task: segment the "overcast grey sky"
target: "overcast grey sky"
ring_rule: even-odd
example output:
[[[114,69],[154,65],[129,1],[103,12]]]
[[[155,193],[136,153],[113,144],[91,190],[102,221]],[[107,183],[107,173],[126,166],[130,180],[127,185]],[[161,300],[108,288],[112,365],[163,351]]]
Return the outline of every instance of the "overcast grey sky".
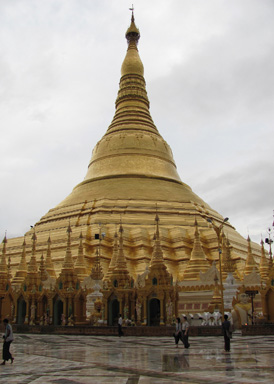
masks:
[[[273,221],[274,172],[273,151],[274,93],[274,1],[268,0],[135,0],[135,21],[140,31],[139,52],[144,65],[152,118],[161,134],[171,147],[181,179],[212,207],[224,216],[228,216],[232,225],[245,237],[249,234],[253,241],[259,241]],[[130,3],[123,0],[0,0],[0,126],[1,131],[0,168],[0,237],[8,230],[8,237],[21,236],[50,209],[62,201],[85,176],[92,149],[105,132],[113,117],[120,76],[120,69],[127,47],[124,35],[130,23]]]

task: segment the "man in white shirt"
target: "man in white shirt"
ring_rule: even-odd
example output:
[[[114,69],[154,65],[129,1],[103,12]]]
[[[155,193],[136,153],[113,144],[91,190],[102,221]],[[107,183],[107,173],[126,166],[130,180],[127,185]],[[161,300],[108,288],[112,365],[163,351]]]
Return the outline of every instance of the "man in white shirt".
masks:
[[[189,348],[190,346],[189,341],[188,343],[189,328],[189,324],[187,320],[187,317],[185,316],[183,316],[182,321],[182,329],[183,337],[183,341],[185,348]]]
[[[11,325],[9,323],[8,319],[4,319],[3,321],[5,328],[5,333],[3,336],[4,341],[3,346],[3,361],[1,364],[1,365],[5,365],[5,362],[9,360],[11,360],[11,364],[13,363],[14,359],[11,354],[9,350],[10,349],[10,345],[13,340],[13,333]]]

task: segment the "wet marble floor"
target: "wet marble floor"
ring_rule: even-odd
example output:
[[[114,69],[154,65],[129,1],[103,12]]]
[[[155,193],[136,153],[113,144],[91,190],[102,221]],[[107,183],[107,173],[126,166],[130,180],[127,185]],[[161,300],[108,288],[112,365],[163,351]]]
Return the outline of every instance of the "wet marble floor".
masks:
[[[247,384],[260,383],[269,384],[274,382],[274,336],[263,336],[243,337],[239,334],[234,336],[232,342],[231,353],[223,352],[223,337],[194,337],[190,339],[191,348],[187,350],[181,345],[176,350],[173,339],[166,337],[129,337],[89,336],[43,335],[17,334],[11,346],[11,351],[15,358],[13,366],[9,362],[4,366],[0,366],[0,383],[12,384],[17,383],[24,384],[33,383],[46,384],[50,383],[59,384],[113,383],[126,384],[169,384],[173,383],[204,384],[243,383]]]

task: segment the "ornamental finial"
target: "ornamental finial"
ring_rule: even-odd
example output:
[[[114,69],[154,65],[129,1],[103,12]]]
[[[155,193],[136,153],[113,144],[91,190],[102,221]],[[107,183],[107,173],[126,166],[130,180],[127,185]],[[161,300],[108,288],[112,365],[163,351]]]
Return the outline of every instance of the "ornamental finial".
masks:
[[[134,21],[134,7],[132,3],[132,7],[128,9],[131,11],[132,11],[132,18],[131,19],[133,23]]]

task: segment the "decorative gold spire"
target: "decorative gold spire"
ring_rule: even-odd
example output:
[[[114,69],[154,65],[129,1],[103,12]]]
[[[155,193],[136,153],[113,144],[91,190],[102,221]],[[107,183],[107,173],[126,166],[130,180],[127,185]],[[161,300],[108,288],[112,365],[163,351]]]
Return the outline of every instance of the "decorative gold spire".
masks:
[[[126,273],[128,273],[127,265],[126,260],[124,255],[123,244],[123,228],[122,223],[120,223],[119,232],[120,233],[119,238],[119,246],[115,269],[117,271],[122,271]]]
[[[57,280],[57,283],[59,287],[63,287],[59,289],[66,290],[71,295],[72,295],[75,289],[78,278],[77,274],[74,268],[74,264],[72,256],[71,247],[71,234],[72,230],[71,229],[70,222],[67,229],[67,243],[66,252],[63,265],[59,276]]]
[[[137,47],[140,36],[139,30],[138,29],[135,24],[134,15],[132,15],[131,24],[126,33],[126,37],[128,44],[128,49],[127,54],[123,62],[121,70],[121,75],[124,76],[130,74],[130,75],[134,74],[142,76],[144,75],[144,69],[143,65],[139,56]]]
[[[36,258],[36,243],[37,239],[36,235],[35,230],[34,230],[32,238],[32,253],[31,258],[28,265],[28,270],[27,268],[28,273],[34,273],[34,274],[38,272]]]
[[[9,254],[8,261],[8,280],[11,280],[12,279],[11,264],[11,257]]]
[[[7,277],[8,273],[8,269],[6,261],[6,246],[7,242],[6,233],[5,236],[2,242],[3,246],[2,248],[2,252],[0,268],[0,276],[4,278],[5,277]]]
[[[247,239],[248,245],[248,252],[245,267],[244,271],[244,275],[246,276],[253,272],[255,270],[257,273],[258,271],[258,269],[253,256],[251,246],[251,241],[249,235]]]
[[[159,217],[157,212],[156,211],[155,222],[156,223],[155,240],[154,247],[150,264],[151,268],[152,267],[157,264],[162,263],[160,264],[164,264],[164,261],[162,248],[160,242],[159,223]]]
[[[269,276],[269,263],[266,257],[265,252],[264,246],[264,242],[265,241],[261,240],[261,257],[259,269],[260,269],[260,274],[262,281],[267,281],[267,280]]]
[[[115,230],[114,238],[113,251],[110,263],[108,269],[108,271],[105,278],[106,280],[110,278],[111,278],[112,273],[114,270],[117,262],[118,254],[118,237],[117,230]]]
[[[48,276],[45,266],[43,253],[42,253],[40,261],[39,272],[40,270],[40,277],[41,281],[43,281],[47,280]]]
[[[100,263],[100,259],[99,248],[97,248],[96,251],[96,257],[94,265],[91,271],[91,275],[90,275],[93,280],[101,280],[103,277],[104,276],[103,273]]]
[[[6,247],[7,241],[6,234],[2,242],[3,244],[1,260],[0,267],[0,290],[4,291],[9,278],[9,274],[8,267],[6,261]],[[1,302],[0,304],[1,306]]]
[[[50,234],[47,241],[47,252],[45,262],[45,268],[50,277],[55,278],[56,278],[56,275],[54,266],[51,255],[51,241]]]
[[[74,270],[74,265],[72,257],[71,246],[71,232],[72,232],[70,224],[69,225],[67,229],[67,244],[66,253],[63,265],[62,270]]]
[[[13,277],[12,285],[21,285],[25,279],[27,275],[27,271],[26,252],[26,245],[25,236],[24,239],[22,246],[22,250],[20,263],[17,270],[14,279]]]
[[[84,279],[84,278],[88,276],[87,269],[84,256],[83,247],[83,236],[81,231],[79,238],[78,256],[77,257],[74,268],[81,283]]]
[[[209,268],[210,266],[207,260],[203,249],[201,244],[197,221],[195,218],[195,224],[194,243],[190,258],[186,268],[184,272],[184,280],[199,280],[200,276],[200,272],[206,272]]]
[[[217,274],[217,270],[215,271],[214,284],[214,289],[213,296],[208,309],[211,312],[215,312],[213,311],[217,310],[221,311],[222,305],[221,306],[222,301],[220,287],[219,283],[220,284]]]
[[[235,270],[235,261],[232,259],[231,254],[231,246],[228,237],[227,237],[226,242],[224,237],[223,239],[223,251],[222,256],[223,254],[223,261],[222,259],[223,265],[223,269],[222,269],[226,274],[227,276],[227,273],[233,273]],[[225,275],[224,277],[226,277]]]

